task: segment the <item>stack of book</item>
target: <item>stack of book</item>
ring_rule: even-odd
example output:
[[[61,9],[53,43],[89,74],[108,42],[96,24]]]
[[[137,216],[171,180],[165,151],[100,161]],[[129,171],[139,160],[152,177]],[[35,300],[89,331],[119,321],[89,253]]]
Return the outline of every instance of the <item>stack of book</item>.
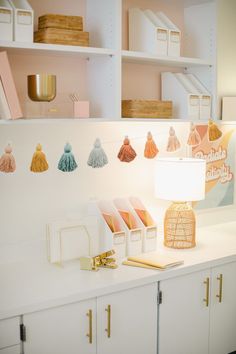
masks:
[[[0,52],[0,119],[16,119],[22,117],[22,113],[17,93],[15,85],[10,66],[6,52]]]

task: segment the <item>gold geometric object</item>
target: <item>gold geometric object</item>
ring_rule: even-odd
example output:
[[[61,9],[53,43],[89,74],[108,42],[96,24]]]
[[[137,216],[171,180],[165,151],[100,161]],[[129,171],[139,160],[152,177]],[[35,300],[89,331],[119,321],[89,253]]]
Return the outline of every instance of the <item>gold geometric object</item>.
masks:
[[[186,202],[173,202],[167,210],[165,215],[164,222],[164,244],[166,247],[178,249],[192,248],[196,246],[195,237],[195,215],[191,205]]]
[[[38,74],[34,75],[31,75],[27,76],[28,90],[28,94],[29,98],[33,101],[38,101],[49,102],[53,100],[56,96],[56,77],[55,75],[45,74]]]
[[[114,250],[110,250],[110,251],[105,252],[94,257],[81,257],[80,260],[80,269],[85,270],[97,271],[100,267],[106,268],[115,269],[118,267],[116,263],[115,264],[116,260],[117,259],[109,257],[115,254],[115,252]]]

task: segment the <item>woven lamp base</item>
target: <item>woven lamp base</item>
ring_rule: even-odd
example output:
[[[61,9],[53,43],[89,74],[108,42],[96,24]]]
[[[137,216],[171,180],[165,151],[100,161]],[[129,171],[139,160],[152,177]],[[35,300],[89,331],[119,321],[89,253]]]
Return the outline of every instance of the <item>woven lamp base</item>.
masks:
[[[165,215],[164,224],[164,245],[167,247],[178,249],[192,248],[196,246],[195,239],[195,215],[193,210],[191,206],[186,202],[173,202],[167,210]]]

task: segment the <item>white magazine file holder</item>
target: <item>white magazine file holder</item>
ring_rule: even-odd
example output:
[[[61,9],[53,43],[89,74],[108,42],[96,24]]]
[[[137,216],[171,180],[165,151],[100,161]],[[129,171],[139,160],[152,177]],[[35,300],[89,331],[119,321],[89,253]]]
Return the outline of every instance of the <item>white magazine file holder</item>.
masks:
[[[118,198],[113,200],[115,206],[118,212],[119,212],[119,210],[127,212],[131,215],[135,222],[136,226],[135,228],[130,229],[125,222],[121,216],[120,215],[120,219],[123,225],[123,227],[126,231],[127,237],[127,256],[131,256],[136,255],[142,253],[143,237],[143,226],[130,204],[126,199]]]
[[[137,216],[140,220],[143,226],[144,233],[143,234],[143,252],[147,252],[156,251],[157,247],[157,227],[152,217],[141,201],[137,198],[135,197],[131,197],[130,196],[129,201]],[[143,221],[140,217],[140,211],[145,212],[152,224],[153,225],[147,226],[145,225]]]

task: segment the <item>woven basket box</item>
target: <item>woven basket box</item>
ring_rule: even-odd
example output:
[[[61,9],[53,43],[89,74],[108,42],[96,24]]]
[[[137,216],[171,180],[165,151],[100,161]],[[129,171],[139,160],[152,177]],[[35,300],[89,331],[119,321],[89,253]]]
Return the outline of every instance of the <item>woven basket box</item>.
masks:
[[[122,117],[127,118],[171,118],[172,116],[172,101],[147,100],[122,100]]]
[[[90,33],[76,30],[61,29],[55,28],[44,28],[46,29],[41,29],[34,33],[34,42],[44,43],[51,44],[74,45],[77,46],[89,46],[89,34]]]
[[[38,29],[53,28],[68,29],[80,31],[83,31],[83,18],[80,16],[69,16],[54,14],[46,14],[44,15],[39,17],[38,22]]]

